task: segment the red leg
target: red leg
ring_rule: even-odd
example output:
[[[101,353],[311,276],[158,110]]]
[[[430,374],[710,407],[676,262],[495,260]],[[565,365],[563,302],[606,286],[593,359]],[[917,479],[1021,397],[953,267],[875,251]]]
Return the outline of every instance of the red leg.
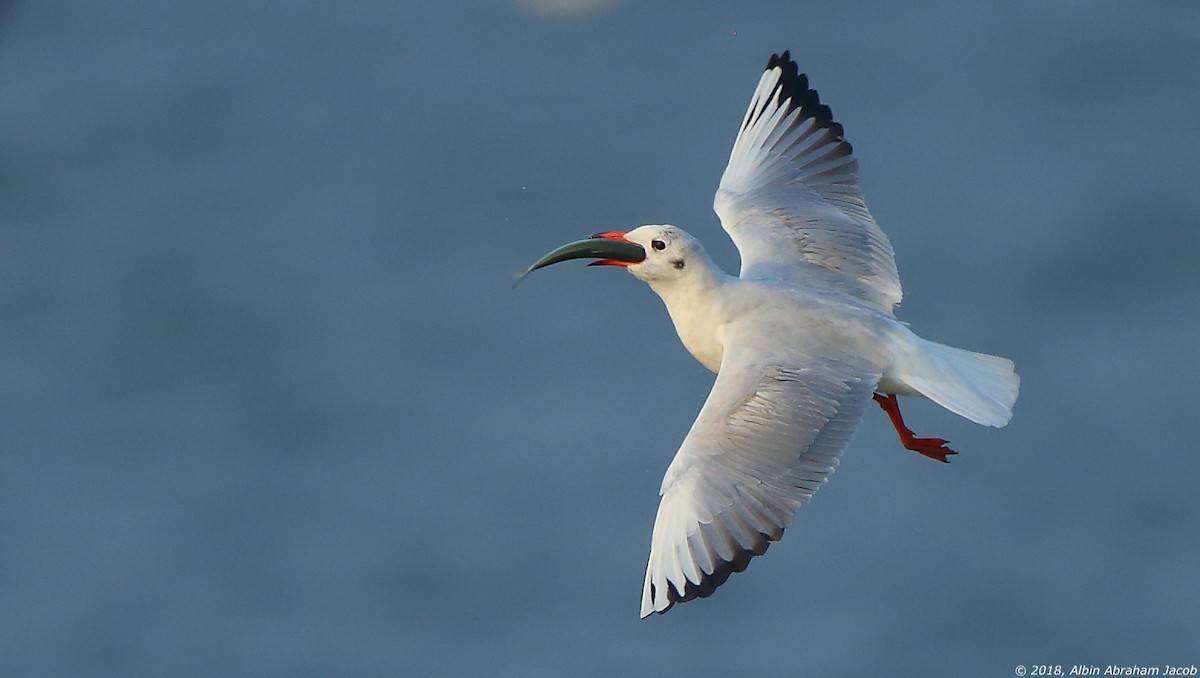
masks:
[[[905,424],[899,409],[897,397],[893,394],[885,395],[874,393],[873,398],[887,414],[896,430],[904,447],[935,460],[949,463],[948,456],[958,453],[946,446],[947,441],[940,438],[916,438],[913,433]]]

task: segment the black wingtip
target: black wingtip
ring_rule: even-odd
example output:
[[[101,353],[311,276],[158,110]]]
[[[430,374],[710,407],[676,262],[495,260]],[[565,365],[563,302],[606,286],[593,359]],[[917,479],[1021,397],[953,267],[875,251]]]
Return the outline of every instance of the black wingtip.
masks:
[[[846,153],[852,153],[853,149],[849,142],[845,140],[843,126],[834,120],[830,107],[821,103],[818,92],[810,87],[807,76],[799,71],[798,64],[790,57],[790,50],[786,50],[779,54],[772,54],[765,70],[769,71],[775,68],[780,68],[782,72],[777,90],[779,99],[790,99],[788,111],[801,108],[801,119],[813,119],[818,126],[830,130],[838,140],[846,145]]]
[[[667,596],[668,604],[663,610],[655,610],[656,614],[663,615],[678,603],[683,603],[699,598],[706,598],[712,595],[716,589],[725,583],[732,574],[745,571],[753,558],[765,554],[772,543],[782,538],[784,530],[780,529],[777,535],[760,534],[750,549],[740,548],[736,549],[732,559],[718,562],[712,574],[703,575],[699,584],[694,584],[689,581],[685,582],[683,591],[679,591],[673,582],[668,581]],[[657,599],[657,588],[651,583],[651,599]]]

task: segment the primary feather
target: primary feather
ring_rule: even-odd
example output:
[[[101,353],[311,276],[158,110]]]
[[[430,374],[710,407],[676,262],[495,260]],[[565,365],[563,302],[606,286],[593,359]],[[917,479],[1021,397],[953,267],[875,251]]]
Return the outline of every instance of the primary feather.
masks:
[[[847,291],[884,310],[901,302],[902,294],[892,246],[867,209],[857,178],[857,163],[850,143],[844,139],[842,126],[833,120],[830,108],[822,103],[786,50],[781,56],[772,56],[747,109],[714,201],[714,209],[742,256],[742,278],[784,278]]]

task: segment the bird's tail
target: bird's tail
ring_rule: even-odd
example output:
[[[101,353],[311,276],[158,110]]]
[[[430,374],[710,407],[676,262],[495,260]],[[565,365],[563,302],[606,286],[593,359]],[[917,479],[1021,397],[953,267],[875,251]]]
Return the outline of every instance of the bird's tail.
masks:
[[[907,331],[907,335],[901,342],[890,376],[895,380],[957,414],[982,425],[1000,427],[1005,426],[1012,417],[1012,409],[1018,394],[1020,379],[1014,370],[1014,364],[1010,359],[959,349],[923,339]]]

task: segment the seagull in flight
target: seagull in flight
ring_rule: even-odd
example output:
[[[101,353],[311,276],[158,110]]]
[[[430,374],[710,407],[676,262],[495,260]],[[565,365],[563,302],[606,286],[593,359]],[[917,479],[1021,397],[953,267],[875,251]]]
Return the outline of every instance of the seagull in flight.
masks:
[[[916,437],[902,419],[897,396],[922,396],[978,424],[1000,428],[1009,422],[1020,384],[1012,361],[924,340],[893,315],[902,293],[892,246],[868,210],[857,177],[857,161],[840,125],[787,52],[771,56],[743,117],[713,207],[741,255],[739,276],[723,273],[693,236],[674,225],[644,225],[627,232],[607,231],[553,250],[520,275],[569,259],[592,258],[591,266],[621,266],[661,296],[685,349],[717,376],[712,391],[664,475],[642,595],[641,617],[665,613],[676,603],[706,597],[782,537],[797,511],[831,475],[870,401],[878,403],[894,425],[903,447],[944,463],[955,453],[942,438]]]

